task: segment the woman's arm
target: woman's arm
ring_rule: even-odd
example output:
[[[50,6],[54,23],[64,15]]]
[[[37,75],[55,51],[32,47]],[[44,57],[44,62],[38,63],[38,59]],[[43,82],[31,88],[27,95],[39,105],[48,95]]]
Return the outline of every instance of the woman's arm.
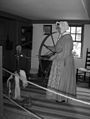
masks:
[[[47,46],[49,50],[50,49],[52,52],[56,52],[56,50],[55,46]]]
[[[62,45],[60,41],[61,40],[57,41],[55,48],[55,52],[59,54],[60,53],[62,52],[63,48],[62,49]]]

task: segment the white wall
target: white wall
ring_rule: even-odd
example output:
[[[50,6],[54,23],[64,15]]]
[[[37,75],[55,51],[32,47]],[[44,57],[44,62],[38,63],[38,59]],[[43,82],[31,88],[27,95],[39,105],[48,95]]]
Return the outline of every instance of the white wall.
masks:
[[[39,62],[38,58],[38,54],[41,43],[42,42],[44,38],[43,31],[43,24],[33,24],[33,47],[32,51],[31,64],[31,69],[32,69],[37,72],[38,70]],[[83,48],[83,57],[79,59],[75,59],[75,62],[76,68],[79,67],[84,67],[85,59],[86,52],[86,48],[89,48],[90,46],[90,25],[85,25],[84,31],[84,35]],[[53,28],[54,30],[54,26],[53,24]]]
[[[31,62],[31,69],[33,69],[35,71],[39,70],[38,69],[39,64],[38,55],[40,45],[43,39],[42,40],[43,34],[43,30],[42,32],[43,28],[43,25],[41,24],[33,24],[33,44],[32,49]]]

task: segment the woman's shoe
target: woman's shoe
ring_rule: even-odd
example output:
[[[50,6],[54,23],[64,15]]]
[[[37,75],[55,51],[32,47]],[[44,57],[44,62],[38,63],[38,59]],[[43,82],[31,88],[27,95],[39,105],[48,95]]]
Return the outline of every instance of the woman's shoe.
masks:
[[[65,102],[65,100],[60,101],[63,102]]]
[[[66,101],[64,100],[60,101],[56,100],[57,103],[64,103]]]

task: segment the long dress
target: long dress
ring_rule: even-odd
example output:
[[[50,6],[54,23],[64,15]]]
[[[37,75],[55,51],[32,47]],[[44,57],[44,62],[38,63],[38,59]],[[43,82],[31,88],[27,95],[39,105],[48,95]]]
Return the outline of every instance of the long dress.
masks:
[[[73,47],[73,43],[72,38],[70,34],[66,34],[62,36],[61,37],[56,44],[56,53],[57,51],[55,58],[53,59],[50,73],[48,82],[48,86],[46,87],[60,91],[64,93],[69,94],[75,96],[76,94],[76,84],[75,71],[74,60],[72,52]],[[66,98],[51,92],[47,91],[46,93],[46,97],[49,99],[53,99],[58,101],[62,101],[63,100],[68,101],[68,99]]]

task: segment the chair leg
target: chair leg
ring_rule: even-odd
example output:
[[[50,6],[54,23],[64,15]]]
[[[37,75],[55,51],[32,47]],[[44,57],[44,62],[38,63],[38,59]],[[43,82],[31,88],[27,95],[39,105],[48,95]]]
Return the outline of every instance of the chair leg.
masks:
[[[84,74],[84,81],[86,81],[86,71]]]
[[[76,71],[76,82],[78,82],[78,68]]]
[[[90,77],[89,75],[88,87],[90,88]]]
[[[88,86],[90,89],[90,80],[89,78]]]

